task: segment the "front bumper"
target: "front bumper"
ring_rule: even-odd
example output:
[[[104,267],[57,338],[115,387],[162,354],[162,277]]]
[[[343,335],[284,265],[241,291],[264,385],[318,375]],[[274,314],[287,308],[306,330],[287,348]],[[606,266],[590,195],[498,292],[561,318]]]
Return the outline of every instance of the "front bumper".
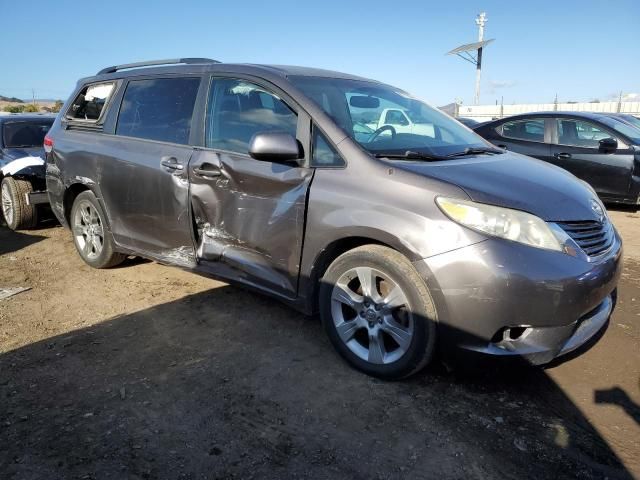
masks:
[[[455,346],[467,351],[502,357],[519,357],[532,364],[543,364],[580,347],[605,327],[615,304],[615,291],[622,269],[622,244],[616,232],[614,242],[607,254],[595,261],[589,261],[562,253],[537,249],[499,239],[490,239],[474,245],[425,259],[414,263],[429,287],[438,313],[439,340],[445,354],[448,346]]]
[[[476,352],[496,356],[516,356],[526,360],[529,364],[540,365],[548,363],[556,358],[569,353],[584,345],[606,326],[613,309],[615,293],[606,297],[598,307],[572,324],[564,326],[552,327],[521,327],[511,328],[507,327],[496,335],[488,345],[482,347],[471,345],[468,349]]]

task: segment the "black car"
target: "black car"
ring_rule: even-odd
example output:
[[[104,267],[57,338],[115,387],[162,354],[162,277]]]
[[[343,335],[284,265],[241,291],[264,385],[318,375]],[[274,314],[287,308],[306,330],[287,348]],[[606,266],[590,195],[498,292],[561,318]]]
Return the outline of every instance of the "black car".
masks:
[[[640,117],[634,115],[622,113],[609,113],[605,114],[612,117],[621,121],[637,128],[640,128]]]
[[[464,125],[472,129],[477,127],[482,123],[473,119],[465,117],[457,117],[456,120],[457,120]]]
[[[29,115],[19,114],[0,116],[0,169],[2,213],[8,227],[14,230],[34,227],[38,221],[39,213],[39,206],[48,204],[46,188],[43,140],[55,120],[55,116],[49,115]]]
[[[533,157],[554,164],[567,170],[591,185],[603,201],[613,203],[638,204],[640,193],[640,129],[610,114],[579,112],[538,112],[513,116],[486,123],[473,129],[479,134],[497,146]]]

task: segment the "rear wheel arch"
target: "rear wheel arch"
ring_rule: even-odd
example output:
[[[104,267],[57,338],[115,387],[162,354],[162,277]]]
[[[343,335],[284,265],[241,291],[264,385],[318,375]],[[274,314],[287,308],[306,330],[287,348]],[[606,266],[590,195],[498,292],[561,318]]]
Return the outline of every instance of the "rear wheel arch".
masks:
[[[64,192],[63,201],[64,215],[67,225],[71,225],[70,218],[74,202],[78,195],[86,191],[91,191],[95,196],[105,213],[105,222],[108,229],[110,230],[110,221],[104,204],[101,199],[101,197],[98,192],[96,192],[94,188],[84,183],[73,183],[66,188]]]

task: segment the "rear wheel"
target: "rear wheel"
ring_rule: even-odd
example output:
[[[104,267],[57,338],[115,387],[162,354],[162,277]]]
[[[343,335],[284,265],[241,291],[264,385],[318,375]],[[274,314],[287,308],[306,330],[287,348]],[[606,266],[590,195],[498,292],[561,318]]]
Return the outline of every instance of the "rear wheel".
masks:
[[[88,190],[79,194],[74,201],[71,213],[70,220],[75,246],[82,259],[90,266],[99,269],[113,267],[123,262],[126,256],[115,251],[113,241],[106,226],[104,213],[94,194]]]
[[[2,207],[2,213],[6,222],[8,227],[13,230],[18,230],[32,228],[37,225],[37,212],[36,207],[27,203],[26,195],[32,192],[33,188],[30,182],[25,180],[19,180],[11,177],[7,177],[2,180],[0,188]]]
[[[336,259],[328,268],[321,282],[320,291],[320,311],[324,327],[333,345],[344,358],[355,367],[370,375],[390,379],[402,378],[421,370],[432,358],[435,347],[435,307],[425,284],[409,260],[401,254],[389,248],[376,245],[367,245],[347,252]]]

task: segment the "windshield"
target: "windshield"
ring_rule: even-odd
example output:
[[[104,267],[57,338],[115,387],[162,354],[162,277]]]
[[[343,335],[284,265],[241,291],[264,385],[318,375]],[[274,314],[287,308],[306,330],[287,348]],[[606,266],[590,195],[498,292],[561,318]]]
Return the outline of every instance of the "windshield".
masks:
[[[372,154],[392,154],[401,155],[408,151],[423,153],[436,156],[444,156],[463,152],[468,148],[486,148],[491,146],[477,135],[464,127],[447,115],[414,98],[402,91],[389,86],[368,81],[318,77],[292,76],[289,80],[301,90],[320,107],[353,139]]]
[[[604,123],[617,132],[627,137],[632,140],[634,144],[640,145],[640,126],[633,126],[629,124],[627,118],[621,119],[614,117],[602,117],[603,124]]]
[[[5,148],[17,148],[42,147],[45,135],[51,127],[53,123],[53,119],[47,120],[43,120],[34,121],[17,121],[5,122],[3,126],[3,140]]]

